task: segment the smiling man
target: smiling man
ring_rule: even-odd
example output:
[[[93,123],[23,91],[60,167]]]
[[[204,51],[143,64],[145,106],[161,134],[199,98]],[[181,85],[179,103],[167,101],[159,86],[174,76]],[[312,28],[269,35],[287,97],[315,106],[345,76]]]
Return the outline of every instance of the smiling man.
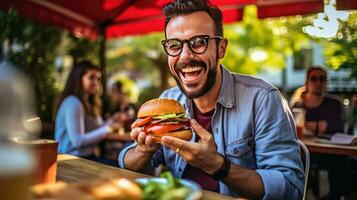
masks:
[[[295,126],[287,104],[276,88],[261,80],[251,77],[233,73],[227,70],[219,61],[224,57],[228,42],[223,35],[222,15],[220,10],[216,7],[203,0],[177,0],[164,6],[165,24],[165,38],[162,42],[163,47],[168,56],[169,69],[176,80],[178,86],[162,92],[161,98],[172,98],[177,100],[185,107],[195,133],[190,142],[167,136],[162,138],[161,144],[153,142],[152,136],[144,132],[143,128],[136,128],[131,131],[131,136],[135,143],[121,151],[119,157],[119,165],[124,168],[141,172],[151,172],[156,165],[165,164],[176,177],[190,179],[198,183],[205,189],[232,196],[246,197],[252,199],[301,199],[303,191],[303,181],[304,177],[295,130]]]

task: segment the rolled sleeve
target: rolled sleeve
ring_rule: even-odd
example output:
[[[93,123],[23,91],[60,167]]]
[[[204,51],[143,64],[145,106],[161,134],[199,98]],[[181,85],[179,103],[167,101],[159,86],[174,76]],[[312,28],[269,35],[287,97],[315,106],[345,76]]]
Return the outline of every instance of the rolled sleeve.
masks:
[[[134,143],[130,145],[120,151],[118,158],[118,163],[120,168],[126,169],[125,163],[124,162],[125,156],[128,151],[133,148],[136,148],[134,147],[138,144]]]
[[[284,99],[281,98],[278,91],[272,90],[262,97],[260,105],[255,111],[261,115],[256,115],[257,128],[256,137],[256,154],[258,169],[256,170],[262,178],[265,191],[264,199],[300,199],[303,191],[304,174],[301,160],[299,147],[297,142],[293,120],[287,104]]]
[[[282,172],[271,170],[256,170],[256,171],[261,177],[262,178],[265,191],[265,193],[263,197],[263,200],[284,199],[301,199],[301,195],[299,191],[292,185],[288,183],[287,182]]]

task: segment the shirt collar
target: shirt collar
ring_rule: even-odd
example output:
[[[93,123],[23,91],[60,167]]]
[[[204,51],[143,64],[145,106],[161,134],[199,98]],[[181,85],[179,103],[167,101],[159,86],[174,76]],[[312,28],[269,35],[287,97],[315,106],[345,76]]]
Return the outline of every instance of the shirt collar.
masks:
[[[231,108],[235,106],[235,96],[234,83],[234,79],[230,72],[225,66],[221,65],[222,75],[222,82],[220,92],[218,98],[218,103],[219,103],[223,106],[229,108]]]

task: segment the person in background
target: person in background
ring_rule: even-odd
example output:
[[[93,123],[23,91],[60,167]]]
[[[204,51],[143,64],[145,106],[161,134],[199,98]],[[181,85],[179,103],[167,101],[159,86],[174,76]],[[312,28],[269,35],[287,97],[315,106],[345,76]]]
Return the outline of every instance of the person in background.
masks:
[[[343,105],[340,99],[336,96],[327,93],[327,74],[325,69],[321,66],[311,66],[306,73],[305,87],[298,89],[295,93],[290,104],[294,108],[303,108],[305,111],[305,128],[313,132],[315,136],[331,135],[338,132],[340,133],[344,133],[344,121],[343,117],[344,113]],[[351,172],[350,168],[349,159],[347,156],[333,155],[315,153],[311,153],[311,164],[316,165],[318,169],[325,169],[329,172],[330,192],[321,199],[338,199],[342,196],[348,194],[352,188]]]
[[[133,123],[136,117],[136,112],[137,110],[135,105],[129,102],[127,94],[123,91],[123,85],[121,81],[117,81],[112,85],[111,90],[111,94],[110,99],[111,99],[109,108],[109,112],[110,116],[116,114],[119,116],[119,120],[123,125],[125,131],[130,131],[130,127],[131,123]]]
[[[330,134],[330,135],[338,132],[343,133],[344,131],[344,112],[343,105],[340,99],[336,96],[326,93],[327,89],[327,74],[325,70],[320,66],[313,66],[308,69],[306,76],[305,87],[298,89],[293,96],[292,100],[290,104],[292,108],[304,108],[306,113],[305,128],[311,131],[316,135]]]
[[[245,197],[251,199],[302,199],[304,184],[304,173],[293,119],[287,103],[275,87],[259,79],[231,72],[218,61],[224,57],[228,42],[223,36],[222,11],[205,0],[176,0],[164,6],[165,24],[165,39],[161,42],[168,57],[168,67],[178,86],[167,90],[162,93],[161,98],[173,98],[180,102],[185,108],[188,116],[192,118],[191,125],[194,131],[191,142],[168,136],[162,137],[161,144],[153,142],[153,138],[141,128],[134,128],[131,132],[131,136],[135,143],[122,150],[119,155],[119,163],[120,167],[132,170],[149,173],[160,164],[165,164],[176,177],[190,179],[198,183],[205,189],[236,197]]]
[[[60,95],[56,103],[55,132],[55,139],[59,142],[58,153],[69,154],[96,161],[112,165],[117,166],[116,162],[103,159],[98,157],[98,143],[102,140],[115,129],[119,129],[120,125],[116,121],[117,116],[113,116],[104,123],[101,117],[101,101],[99,96],[101,75],[100,69],[89,61],[83,61],[74,65],[70,73],[63,91]]]

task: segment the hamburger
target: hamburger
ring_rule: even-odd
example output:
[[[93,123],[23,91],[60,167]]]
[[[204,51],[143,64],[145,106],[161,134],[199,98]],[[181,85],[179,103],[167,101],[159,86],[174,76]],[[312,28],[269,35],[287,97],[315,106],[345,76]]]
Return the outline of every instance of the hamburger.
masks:
[[[143,127],[145,132],[149,134],[153,135],[153,140],[159,142],[162,136],[170,136],[182,139],[188,141],[192,138],[192,132],[190,124],[189,119],[185,117],[185,111],[183,107],[180,103],[173,99],[153,99],[148,101],[141,106],[138,111],[137,116],[138,119],[132,124],[132,128]]]

